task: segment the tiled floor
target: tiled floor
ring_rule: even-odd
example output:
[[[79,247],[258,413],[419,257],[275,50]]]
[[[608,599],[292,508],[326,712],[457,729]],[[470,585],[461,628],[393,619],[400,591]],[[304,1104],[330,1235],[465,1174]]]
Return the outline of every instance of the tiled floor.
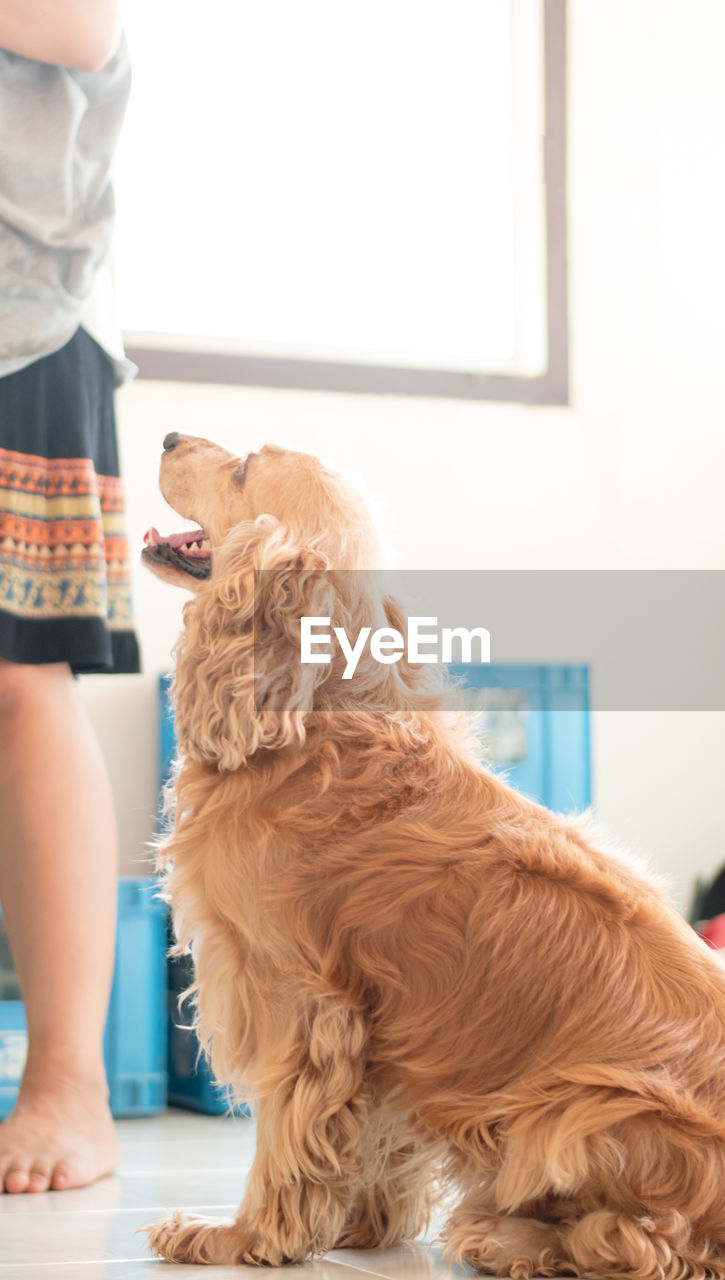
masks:
[[[241,1274],[272,1280],[275,1276],[290,1280],[368,1280],[371,1276],[391,1280],[448,1280],[473,1274],[467,1269],[446,1266],[440,1259],[440,1249],[424,1243],[383,1251],[340,1250],[301,1267],[274,1269],[175,1266],[149,1258],[145,1236],[135,1233],[167,1208],[193,1209],[211,1216],[226,1216],[238,1206],[254,1150],[254,1126],[252,1120],[200,1116],[176,1110],[153,1119],[118,1121],[122,1157],[117,1174],[83,1190],[31,1195],[0,1195],[0,1280],[131,1280],[179,1280],[197,1273],[214,1280],[238,1280]]]

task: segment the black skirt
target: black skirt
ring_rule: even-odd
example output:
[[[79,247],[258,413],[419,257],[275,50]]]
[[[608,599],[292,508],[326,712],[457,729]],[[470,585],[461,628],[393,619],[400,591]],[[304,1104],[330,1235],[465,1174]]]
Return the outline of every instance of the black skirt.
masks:
[[[0,379],[0,657],[24,664],[67,662],[74,672],[139,672],[139,649],[133,625],[124,495],[119,473],[114,407],[114,371],[103,349],[81,328],[64,348]]]

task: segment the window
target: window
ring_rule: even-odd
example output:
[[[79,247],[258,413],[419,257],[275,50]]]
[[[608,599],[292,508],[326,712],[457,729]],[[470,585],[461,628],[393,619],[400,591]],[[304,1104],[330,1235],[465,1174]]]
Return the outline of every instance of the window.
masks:
[[[562,401],[566,399],[566,319],[563,238],[563,0],[305,0],[208,0],[201,10],[195,0],[125,0],[125,21],[134,67],[134,88],[116,173],[118,216],[116,270],[121,317],[131,355],[148,376],[379,392]]]

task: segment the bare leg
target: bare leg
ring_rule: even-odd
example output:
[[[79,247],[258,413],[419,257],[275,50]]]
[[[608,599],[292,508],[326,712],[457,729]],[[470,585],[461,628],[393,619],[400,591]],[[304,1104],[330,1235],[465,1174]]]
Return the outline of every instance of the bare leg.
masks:
[[[28,1058],[16,1109],[0,1127],[0,1190],[12,1192],[58,1190],[87,1184],[113,1169],[117,1158],[117,1144],[108,1105],[108,1092],[102,1056],[102,1040],[114,955],[117,871],[117,840],[111,794],[102,756],[69,669],[65,664],[30,666],[0,661],[0,900],[26,1008],[29,1036]]]

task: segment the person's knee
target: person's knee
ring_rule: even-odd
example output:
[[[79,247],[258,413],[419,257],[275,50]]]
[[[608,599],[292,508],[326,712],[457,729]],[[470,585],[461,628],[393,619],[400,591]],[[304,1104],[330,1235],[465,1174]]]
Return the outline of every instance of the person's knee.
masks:
[[[69,667],[65,664],[18,664],[0,658],[0,726],[9,724],[11,720],[30,711],[37,702],[48,697],[51,692],[72,679]]]

